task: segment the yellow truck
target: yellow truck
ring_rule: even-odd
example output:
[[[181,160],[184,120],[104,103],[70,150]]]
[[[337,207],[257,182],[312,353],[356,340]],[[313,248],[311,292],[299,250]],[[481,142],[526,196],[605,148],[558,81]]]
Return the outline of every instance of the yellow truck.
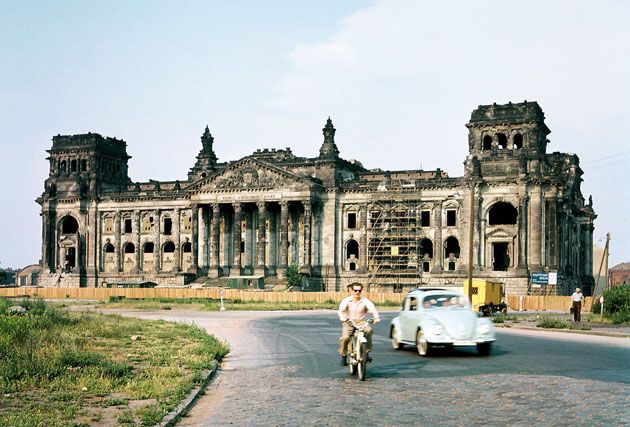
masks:
[[[468,296],[470,300],[474,311],[482,312],[484,316],[489,316],[496,312],[507,313],[507,305],[503,300],[503,284],[499,282],[495,282],[484,279],[478,279],[472,278],[472,295],[468,295],[468,280],[465,281],[464,286],[464,294]]]

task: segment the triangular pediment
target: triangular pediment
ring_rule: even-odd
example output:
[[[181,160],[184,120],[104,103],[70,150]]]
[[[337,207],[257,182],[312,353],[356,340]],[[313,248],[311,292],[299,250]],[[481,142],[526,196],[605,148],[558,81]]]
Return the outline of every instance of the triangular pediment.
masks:
[[[308,188],[313,184],[309,179],[298,175],[268,163],[250,158],[245,158],[228,166],[220,171],[193,185],[190,189],[195,191],[206,192],[216,191],[253,190],[284,189],[291,188],[295,189]]]

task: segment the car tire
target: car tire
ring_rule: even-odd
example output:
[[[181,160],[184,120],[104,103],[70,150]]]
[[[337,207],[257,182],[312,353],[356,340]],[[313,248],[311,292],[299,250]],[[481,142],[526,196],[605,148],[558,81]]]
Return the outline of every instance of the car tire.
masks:
[[[492,343],[490,342],[486,342],[482,343],[478,343],[477,346],[477,351],[479,356],[488,356],[490,353],[492,347]]]
[[[425,357],[429,355],[431,349],[431,345],[430,344],[427,340],[425,335],[421,329],[420,328],[417,332],[416,337],[416,342],[417,348],[419,355]]]
[[[394,324],[391,329],[390,334],[392,349],[397,350],[401,349],[402,345],[398,340],[397,335],[398,335],[397,328]]]

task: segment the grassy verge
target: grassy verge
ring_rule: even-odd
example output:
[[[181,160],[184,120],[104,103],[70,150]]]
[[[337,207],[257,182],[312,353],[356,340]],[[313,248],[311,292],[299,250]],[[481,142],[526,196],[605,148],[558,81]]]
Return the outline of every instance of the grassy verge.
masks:
[[[585,330],[591,330],[591,326],[585,324],[579,323],[567,322],[567,321],[550,317],[542,317],[537,321],[537,326],[542,328],[557,329],[562,329]]]
[[[229,351],[228,347],[195,326],[158,321],[149,321],[92,313],[70,313],[38,300],[18,302],[28,310],[21,314],[13,313],[10,307],[16,303],[0,297],[0,425],[20,426],[113,425],[154,425],[180,402],[194,386],[202,380],[202,372],[210,367],[213,359],[221,359]]]
[[[148,310],[157,310],[188,309],[210,311],[218,311],[221,306],[221,301],[212,299],[198,298],[181,299],[175,298],[135,299],[113,297],[107,302],[102,304],[101,308],[120,308]],[[321,303],[313,302],[277,302],[230,300],[225,299],[223,303],[225,309],[231,311],[241,310],[260,311],[291,310],[337,309],[339,305],[340,301],[329,300]],[[386,309],[400,308],[400,302],[392,302],[391,303],[379,304],[377,308]]]

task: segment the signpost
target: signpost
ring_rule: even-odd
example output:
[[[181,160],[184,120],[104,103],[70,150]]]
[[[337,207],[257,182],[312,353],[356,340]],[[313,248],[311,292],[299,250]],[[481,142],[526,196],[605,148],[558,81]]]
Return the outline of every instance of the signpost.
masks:
[[[600,314],[603,319],[604,298],[604,296],[602,295],[599,300],[600,304],[600,310],[601,310]]]

